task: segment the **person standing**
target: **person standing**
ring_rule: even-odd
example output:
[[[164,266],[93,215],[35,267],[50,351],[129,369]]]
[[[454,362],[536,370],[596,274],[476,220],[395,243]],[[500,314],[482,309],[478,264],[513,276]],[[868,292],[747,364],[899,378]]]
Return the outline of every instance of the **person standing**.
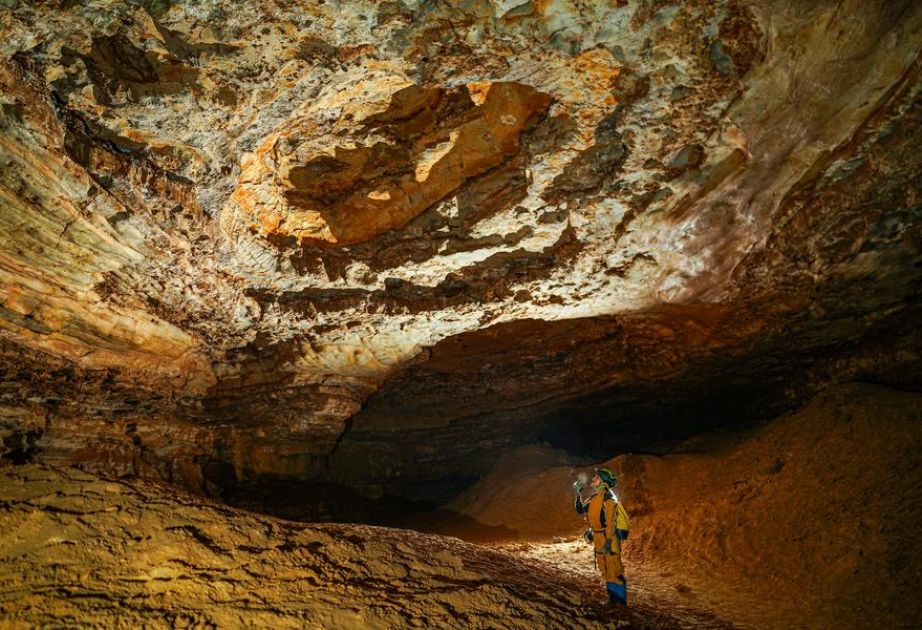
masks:
[[[576,513],[585,514],[591,529],[591,538],[594,545],[596,562],[606,586],[610,604],[627,605],[627,587],[621,555],[622,542],[627,539],[629,526],[627,512],[613,491],[617,481],[613,472],[605,468],[596,468],[591,484],[594,492],[585,503],[582,499],[580,482],[574,482]]]

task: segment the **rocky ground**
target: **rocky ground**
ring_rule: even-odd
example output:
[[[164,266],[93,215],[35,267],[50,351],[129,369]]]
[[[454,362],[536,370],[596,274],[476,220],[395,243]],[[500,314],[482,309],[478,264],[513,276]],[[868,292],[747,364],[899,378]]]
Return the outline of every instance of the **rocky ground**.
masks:
[[[632,515],[632,534],[624,550],[631,592],[631,608],[619,612],[606,609],[588,546],[579,538],[583,522],[571,509],[571,480],[586,471],[561,452],[542,447],[527,447],[507,456],[488,477],[436,514],[405,519],[403,523],[479,541],[476,545],[452,537],[384,527],[303,524],[241,511],[144,480],[108,480],[76,470],[28,464],[3,468],[0,478],[0,576],[3,584],[0,611],[8,625],[136,627],[143,623],[164,627],[407,627],[838,628],[911,628],[921,613],[917,599],[922,553],[916,533],[922,525],[921,395],[854,383],[827,391],[798,413],[743,432],[722,432],[672,446],[668,454],[621,455],[608,463],[619,472],[618,493]]]
[[[616,612],[604,606],[594,580],[574,576],[504,551],[485,549],[453,538],[379,527],[299,524],[232,509],[149,482],[110,481],[75,470],[25,465],[0,470],[0,623],[3,627],[210,628],[537,628],[624,628],[729,627],[706,614],[665,609],[643,603]]]
[[[619,456],[608,464],[619,472],[618,494],[632,515],[632,534],[625,550],[626,565],[640,596],[708,610],[745,628],[909,628],[922,616],[917,594],[922,583],[922,545],[917,535],[922,522],[922,395],[865,384],[851,384],[827,390],[799,412],[746,431],[711,434],[671,447],[666,455],[642,454]],[[566,454],[532,446],[506,457],[493,474],[453,502],[450,507],[481,526],[466,533],[466,519],[444,525],[442,530],[486,540],[491,535],[504,548],[587,577],[594,575],[587,549],[575,539],[583,524],[570,510],[570,482],[587,469],[568,463]]]

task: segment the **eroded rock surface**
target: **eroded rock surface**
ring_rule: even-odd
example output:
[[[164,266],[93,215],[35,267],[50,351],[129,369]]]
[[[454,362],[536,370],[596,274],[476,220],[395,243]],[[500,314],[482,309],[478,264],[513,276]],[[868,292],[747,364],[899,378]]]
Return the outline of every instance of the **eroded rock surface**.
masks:
[[[5,2],[0,8],[0,425],[5,459],[69,462],[111,474],[155,476],[208,492],[272,478],[342,481],[373,494],[446,495],[489,467],[502,451],[595,415],[607,425],[661,436],[789,405],[832,379],[867,378],[920,387],[919,296],[922,292],[920,180],[922,6],[911,0],[884,3],[721,0],[717,2],[228,2]]]
[[[66,626],[122,628],[241,627],[305,628],[601,628],[677,628],[678,619],[644,605],[630,611],[609,609],[596,601],[589,583],[552,570],[536,570],[523,560],[448,538],[405,531],[359,526],[306,526],[234,510],[146,482],[116,483],[72,469],[52,469],[29,465],[0,471],[0,574],[4,586],[0,598],[0,612],[7,627]],[[727,628],[706,616],[689,617],[701,628]]]

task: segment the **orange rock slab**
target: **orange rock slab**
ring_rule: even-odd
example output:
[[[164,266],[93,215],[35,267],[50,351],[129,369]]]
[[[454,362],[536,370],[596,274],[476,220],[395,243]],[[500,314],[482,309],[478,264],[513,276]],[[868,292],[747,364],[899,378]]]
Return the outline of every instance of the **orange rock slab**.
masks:
[[[352,146],[337,146],[303,160],[277,157],[287,132],[274,133],[244,165],[241,182],[232,198],[253,219],[252,226],[264,235],[294,236],[300,242],[345,245],[369,241],[385,231],[401,227],[462,186],[464,182],[498,166],[519,153],[521,135],[534,125],[550,104],[550,96],[522,83],[501,82],[462,91],[410,86],[393,94],[387,110],[367,118],[353,131]],[[272,179],[268,192],[264,183]]]

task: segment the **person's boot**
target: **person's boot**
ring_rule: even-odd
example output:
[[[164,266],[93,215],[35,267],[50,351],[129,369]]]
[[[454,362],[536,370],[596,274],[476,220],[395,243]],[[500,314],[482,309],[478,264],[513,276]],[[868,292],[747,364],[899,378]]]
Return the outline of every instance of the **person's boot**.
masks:
[[[627,604],[626,600],[627,590],[626,580],[622,576],[623,584],[619,585],[613,582],[607,584],[607,590],[609,597],[609,604],[613,606],[626,606]]]

